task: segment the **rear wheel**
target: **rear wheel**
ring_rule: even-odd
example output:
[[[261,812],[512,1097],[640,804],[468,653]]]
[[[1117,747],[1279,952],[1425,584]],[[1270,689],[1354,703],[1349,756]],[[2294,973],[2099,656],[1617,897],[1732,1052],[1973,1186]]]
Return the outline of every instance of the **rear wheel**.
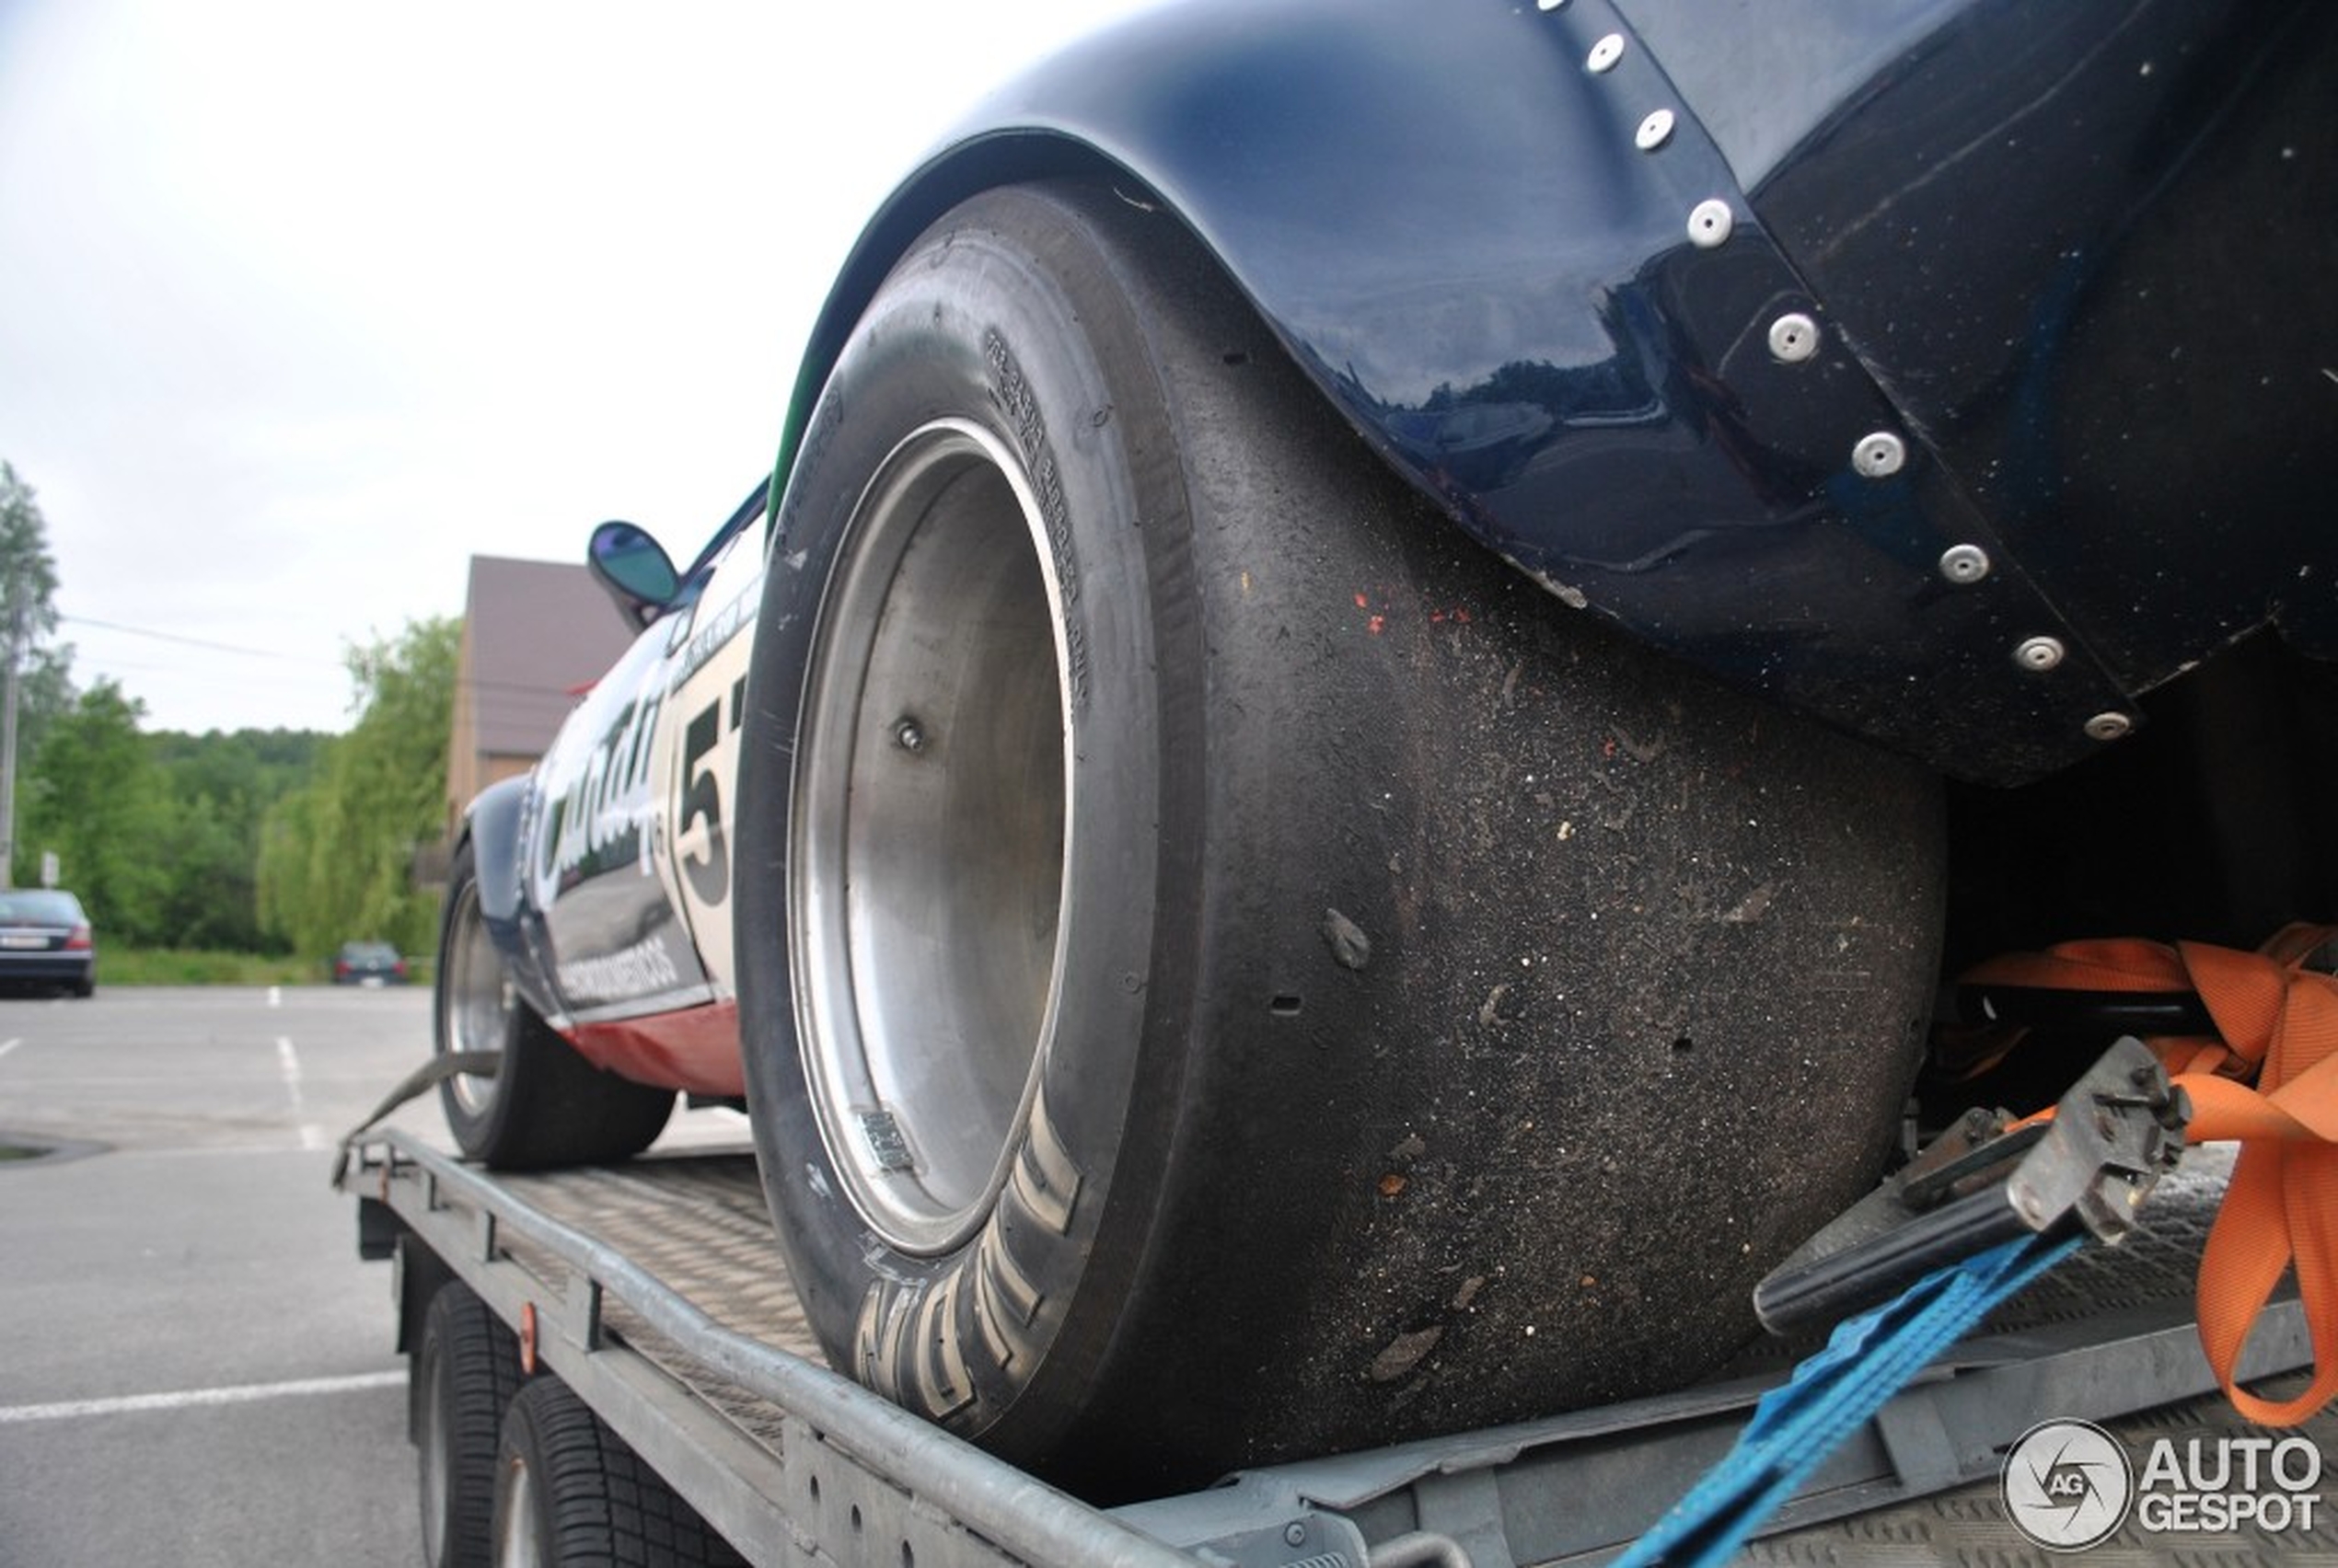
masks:
[[[1606,635],[1465,542],[1370,456],[1170,216],[1069,184],[988,193],[930,230],[877,293],[836,370],[792,477],[758,623],[742,777],[738,960],[755,1134],[792,1273],[832,1358],[879,1390],[1063,1482],[1104,1493],[1198,1482],[1227,1468],[1476,1425],[1682,1382],[1744,1336],[1751,1283],[1873,1177],[1911,1074],[1937,938],[1938,805],[1928,778]]]
[[[541,1375],[523,1388],[505,1414],[496,1459],[492,1560],[496,1568],[743,1568],[743,1560],[563,1383]]]
[[[492,1074],[457,1074],[441,1081],[439,1095],[450,1129],[464,1155],[502,1170],[529,1170],[622,1159],[649,1147],[670,1116],[675,1094],[620,1078],[589,1064],[521,998],[503,968],[481,907],[473,847],[467,841],[454,857],[442,928],[434,1001],[436,1052],[501,1052],[500,1067]]]

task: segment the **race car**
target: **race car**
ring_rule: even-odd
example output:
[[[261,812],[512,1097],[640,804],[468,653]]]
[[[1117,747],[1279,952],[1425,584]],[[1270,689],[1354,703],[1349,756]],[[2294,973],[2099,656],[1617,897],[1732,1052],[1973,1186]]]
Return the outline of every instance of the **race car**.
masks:
[[[622,1158],[648,1147],[666,1123],[677,1090],[722,1101],[744,1095],[730,938],[729,808],[744,703],[745,661],[763,565],[760,536],[768,484],[758,483],[686,570],[678,570],[654,536],[629,523],[605,523],[590,537],[586,564],[638,633],[620,662],[584,696],[531,772],[493,785],[470,804],[450,868],[434,994],[439,1052],[501,1051],[498,1071],[446,1078],[440,1092],[450,1127],[465,1153],[510,1170]]]
[[[744,1101],[793,1283],[836,1365],[945,1426],[1098,1497],[1647,1391],[1692,1378],[1746,1337],[1752,1283],[1868,1186],[1897,1145],[1937,987],[1970,958],[2073,934],[2138,930],[2250,944],[2286,919],[2331,913],[2336,479],[2333,10],[2308,4],[1773,4],[1740,14],[1609,0],[1204,0],[1122,23],[994,96],[874,216],[814,330],[772,481],[681,571],[636,528],[605,526],[590,557],[642,633],[532,774],[480,799],[457,852],[438,984],[441,1049],[500,1049],[500,1069],[447,1084],[447,1113],[467,1151],[506,1166],[619,1158],[654,1138],[676,1091]]]

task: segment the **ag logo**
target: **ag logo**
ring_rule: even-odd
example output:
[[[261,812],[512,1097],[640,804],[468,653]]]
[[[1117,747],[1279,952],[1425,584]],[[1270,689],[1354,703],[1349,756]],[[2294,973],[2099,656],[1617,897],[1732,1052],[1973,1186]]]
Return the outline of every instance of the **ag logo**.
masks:
[[[2008,1450],[2001,1474],[2001,1495],[2008,1519],[2027,1539],[2048,1551],[2079,1551],[2102,1542],[2124,1522],[2134,1495],[2134,1474],[2124,1447],[2100,1427],[2082,1421],[2056,1419],[2031,1428]]]

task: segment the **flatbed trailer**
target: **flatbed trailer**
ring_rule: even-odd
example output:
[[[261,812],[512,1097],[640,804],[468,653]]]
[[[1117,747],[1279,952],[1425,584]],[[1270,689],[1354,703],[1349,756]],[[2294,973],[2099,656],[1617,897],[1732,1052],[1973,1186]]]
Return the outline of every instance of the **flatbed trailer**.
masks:
[[[747,1562],[933,1568],[1002,1563],[1234,1564],[1245,1568],[1487,1568],[1607,1560],[1645,1529],[1730,1446],[1754,1402],[1811,1343],[1757,1347],[1721,1378],[1673,1394],[1426,1442],[1247,1471],[1204,1491],[1104,1508],[1067,1494],[874,1396],[826,1366],[791,1290],[749,1151],[654,1154],[616,1166],[527,1176],[485,1172],[398,1130],[357,1143],[340,1183],[357,1196],[362,1255],[395,1261],[399,1348],[415,1353],[433,1292],[458,1279],[517,1335],[531,1368],[549,1369]],[[2195,1342],[2191,1284],[2230,1160],[2207,1148],[2160,1185],[2142,1230],[2117,1248],[2090,1247],[2032,1288],[1884,1407],[1780,1510],[1749,1550],[1755,1561],[1941,1562],[2046,1561],[1997,1501],[1998,1472],[2008,1446],[2040,1421],[2082,1417],[2126,1435],[2169,1431],[2208,1437],[2244,1430],[2219,1394]],[[2097,1561],[2297,1561],[2300,1547],[2338,1557],[2338,1528],[2148,1534],[2132,1517]],[[2251,1342],[2243,1377],[2275,1378],[2312,1362],[2304,1313],[2292,1299],[2269,1310]],[[2338,1423],[2326,1412],[2304,1431],[2321,1453],[2338,1452]]]

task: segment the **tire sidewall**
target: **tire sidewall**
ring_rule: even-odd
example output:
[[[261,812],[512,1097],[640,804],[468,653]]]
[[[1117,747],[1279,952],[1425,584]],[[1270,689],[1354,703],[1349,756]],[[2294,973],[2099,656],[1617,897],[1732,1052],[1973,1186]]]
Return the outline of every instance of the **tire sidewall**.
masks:
[[[489,1537],[503,1417],[521,1380],[516,1344],[469,1286],[451,1281],[435,1291],[427,1309],[412,1369],[425,1562],[433,1568],[467,1568],[492,1562]]]
[[[547,1568],[561,1562],[566,1554],[561,1536],[555,1463],[544,1424],[547,1405],[565,1396],[565,1389],[540,1378],[521,1389],[505,1412],[497,1447],[490,1542],[494,1560],[500,1563],[515,1505],[524,1505],[532,1516],[536,1541],[548,1555]],[[522,1477],[526,1482],[526,1493],[515,1497]]]
[[[1182,997],[1180,918],[1196,902],[1177,873],[1175,848],[1202,762],[1194,701],[1181,701],[1175,676],[1198,662],[1162,642],[1185,576],[1178,520],[1185,505],[1174,461],[1129,450],[1124,434],[1166,429],[1160,388],[1128,368],[1147,363],[1125,305],[1108,290],[1066,291],[1064,277],[1094,278],[1094,266],[1044,269],[994,236],[1001,213],[1039,248],[1087,244],[1078,224],[1040,195],[1014,190],[979,200],[913,249],[895,271],[831,377],[786,495],[758,628],[742,781],[742,863],[758,870],[738,888],[747,1080],[780,1231],[809,1315],[833,1359],[895,1398],[1013,1453],[1018,1425],[1044,1433],[1075,1404],[1108,1341],[1115,1291],[1089,1275],[1133,1266],[1127,1227],[1101,1241],[1100,1219],[1115,1183],[1162,1159],[1170,1129],[1179,1019],[1157,1016],[1152,998]],[[940,1257],[913,1257],[890,1247],[852,1210],[813,1103],[787,981],[793,756],[824,594],[844,553],[862,488],[901,438],[941,419],[977,423],[1021,459],[1058,586],[1071,719],[1061,995],[1031,1118],[1010,1140],[1010,1179],[975,1238]]]

